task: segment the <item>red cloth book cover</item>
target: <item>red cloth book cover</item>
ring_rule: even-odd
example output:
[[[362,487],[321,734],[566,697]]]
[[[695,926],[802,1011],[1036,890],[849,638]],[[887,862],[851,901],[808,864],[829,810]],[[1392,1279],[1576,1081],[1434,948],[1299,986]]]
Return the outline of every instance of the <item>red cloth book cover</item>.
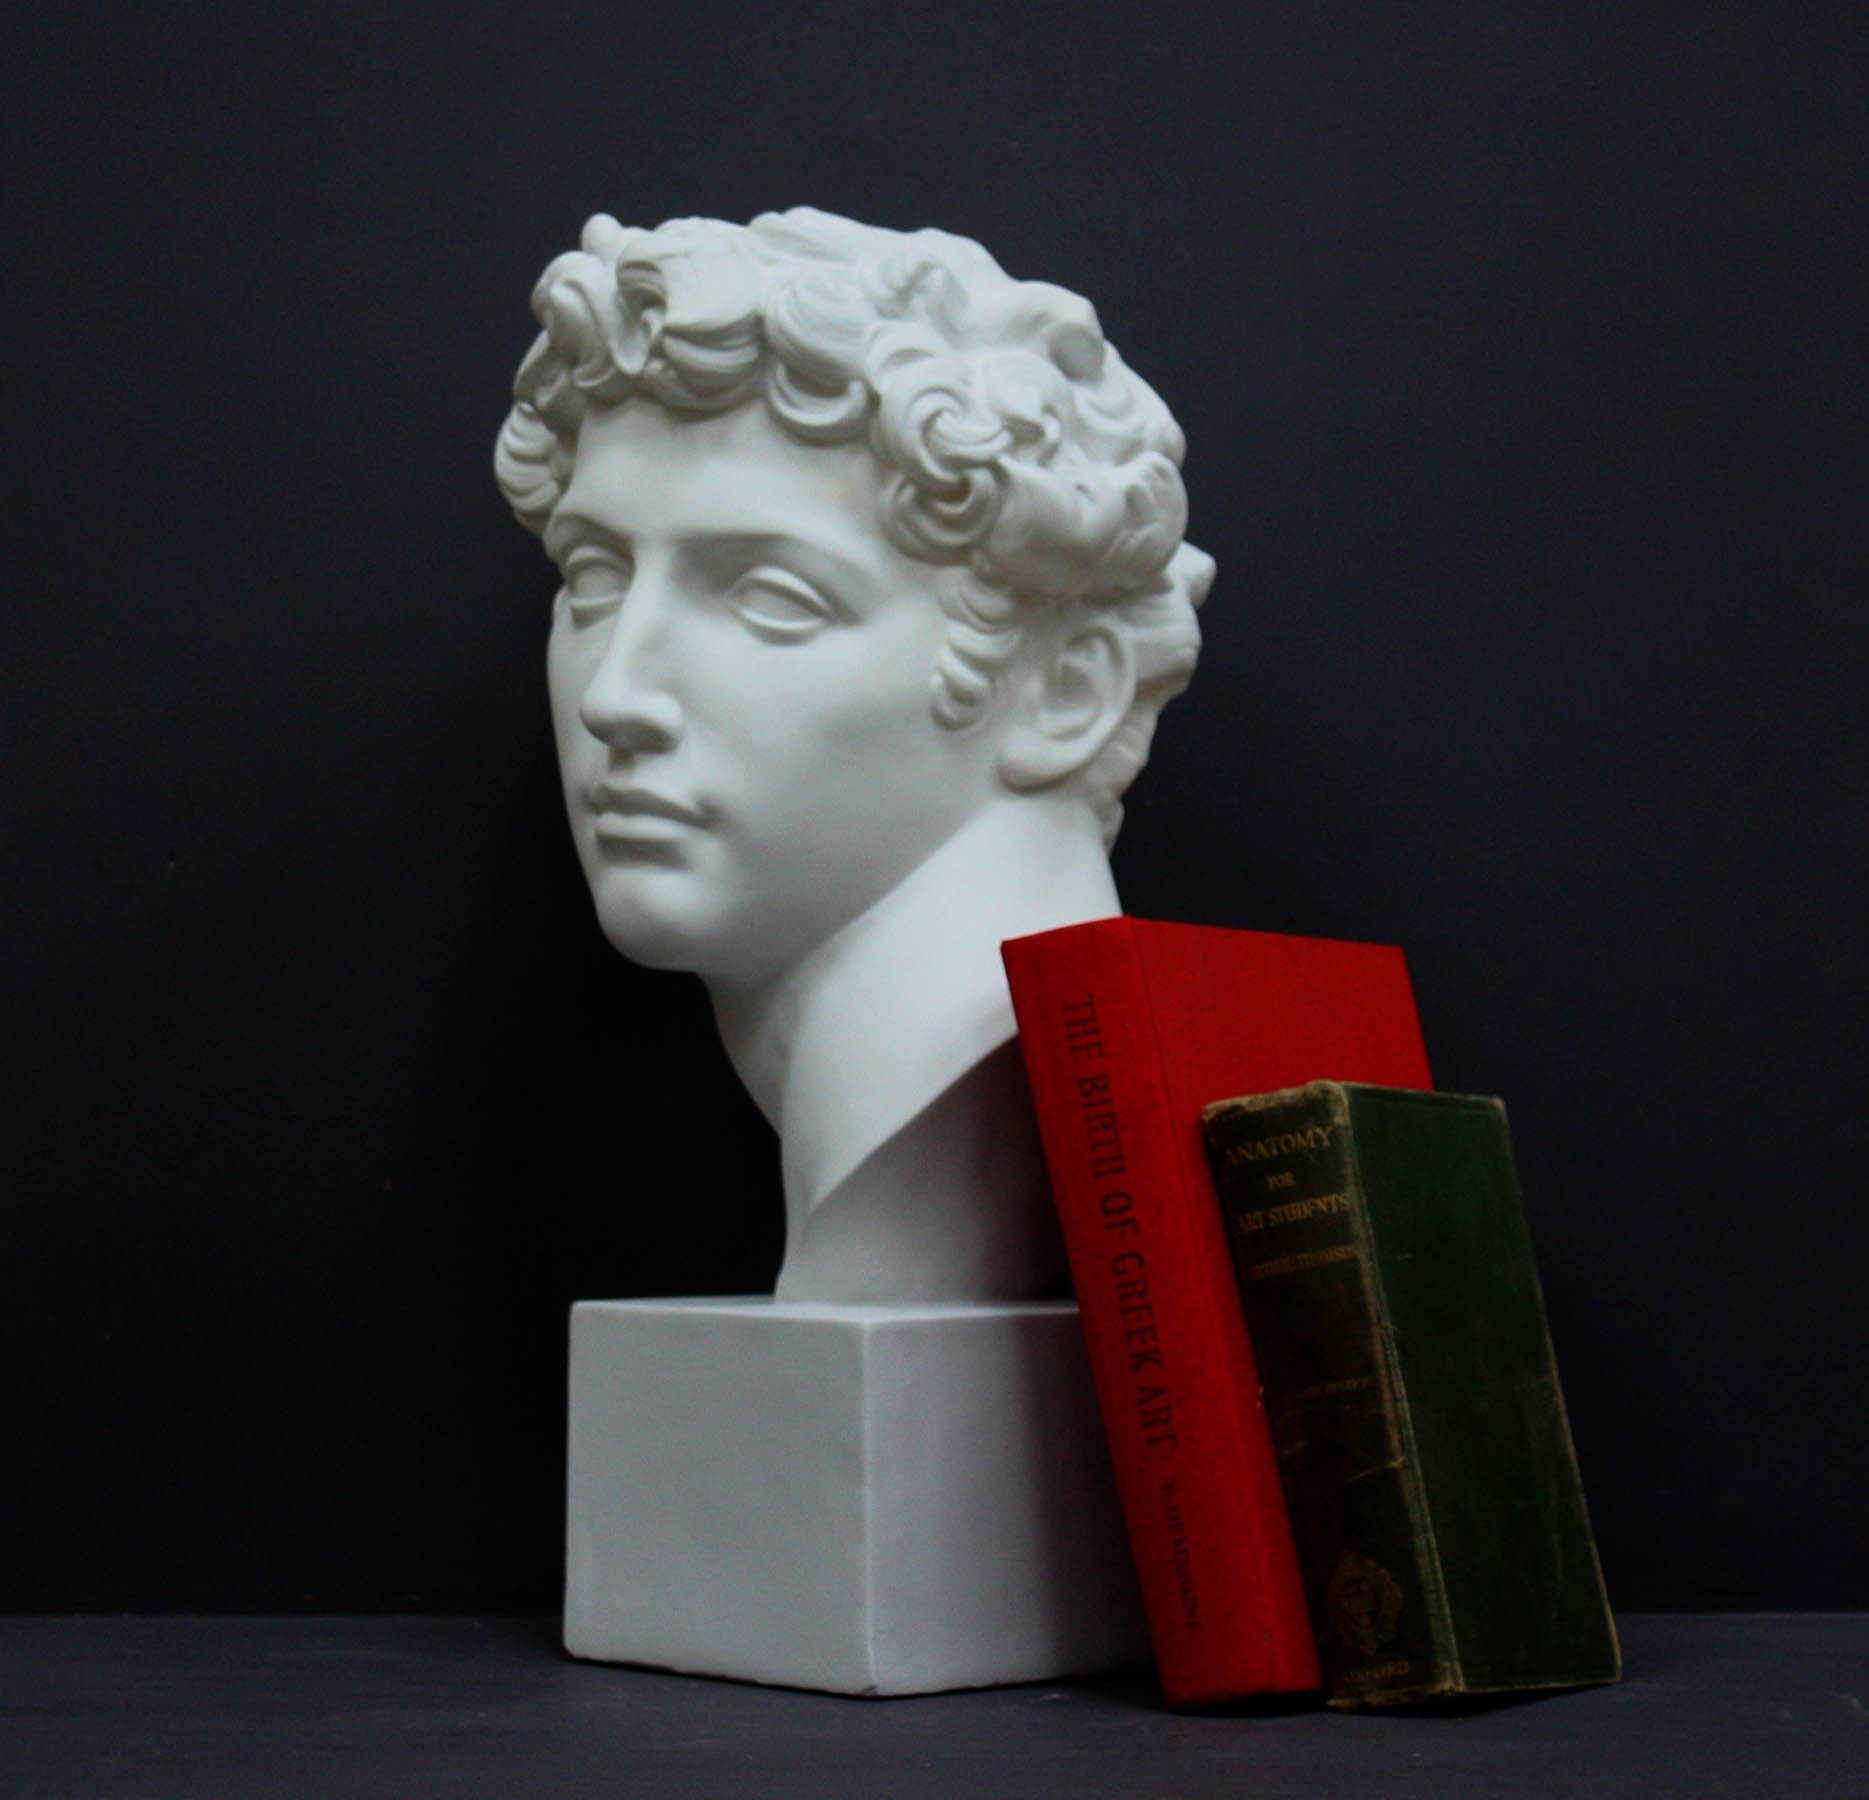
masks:
[[[1202,1142],[1200,1110],[1216,1100],[1330,1079],[1428,1089],[1430,1077],[1403,957],[1391,947],[1123,918],[1086,923],[1007,942],[1002,952],[1163,1689],[1170,1704],[1192,1704],[1320,1686],[1318,1661],[1225,1233]]]

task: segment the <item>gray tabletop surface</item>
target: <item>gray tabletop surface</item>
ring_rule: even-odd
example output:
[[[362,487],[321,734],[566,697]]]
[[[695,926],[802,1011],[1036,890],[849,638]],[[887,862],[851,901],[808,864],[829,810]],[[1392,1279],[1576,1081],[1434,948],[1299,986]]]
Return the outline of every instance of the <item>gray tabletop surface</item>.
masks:
[[[1233,1800],[1444,1800],[1460,1796],[1869,1796],[1869,1614],[1651,1614],[1622,1619],[1627,1674],[1621,1685],[1432,1716],[1337,1716],[1308,1703],[1194,1715],[1169,1714],[1146,1675],[887,1701],[856,1700],[570,1662],[558,1647],[553,1621],[522,1618],[0,1617],[0,1793],[7,1800],[246,1800],[262,1795],[453,1800],[472,1797],[889,1796],[1229,1797]]]

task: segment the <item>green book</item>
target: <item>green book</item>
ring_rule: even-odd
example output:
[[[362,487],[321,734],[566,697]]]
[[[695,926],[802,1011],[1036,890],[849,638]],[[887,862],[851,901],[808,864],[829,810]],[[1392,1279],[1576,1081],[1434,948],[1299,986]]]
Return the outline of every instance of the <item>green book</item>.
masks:
[[[1300,1088],[1215,1103],[1202,1114],[1332,1706],[1351,1708],[1615,1681],[1620,1656],[1579,1480],[1500,1102],[1495,1099],[1319,1081]]]

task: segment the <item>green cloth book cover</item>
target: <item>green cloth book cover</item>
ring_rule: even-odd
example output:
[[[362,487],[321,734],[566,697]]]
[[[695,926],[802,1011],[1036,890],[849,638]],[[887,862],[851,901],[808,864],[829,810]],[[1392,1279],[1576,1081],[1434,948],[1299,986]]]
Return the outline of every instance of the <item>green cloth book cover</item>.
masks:
[[[1501,1105],[1496,1099],[1318,1081],[1301,1088],[1220,1102],[1204,1109],[1204,1126],[1261,1380],[1331,1705],[1355,1707],[1614,1681],[1620,1658],[1573,1452]]]

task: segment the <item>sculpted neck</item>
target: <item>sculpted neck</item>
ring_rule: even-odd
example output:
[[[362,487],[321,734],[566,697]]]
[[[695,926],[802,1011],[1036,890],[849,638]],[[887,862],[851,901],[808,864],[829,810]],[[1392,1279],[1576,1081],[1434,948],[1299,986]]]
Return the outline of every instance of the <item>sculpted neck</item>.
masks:
[[[1082,802],[1051,796],[1006,797],[969,822],[892,891],[776,981],[755,990],[709,986],[722,1039],[736,1071],[781,1138],[790,1243],[795,1243],[807,1215],[873,1152],[1016,1031],[998,949],[1003,939],[1115,914],[1121,909],[1096,820]]]

